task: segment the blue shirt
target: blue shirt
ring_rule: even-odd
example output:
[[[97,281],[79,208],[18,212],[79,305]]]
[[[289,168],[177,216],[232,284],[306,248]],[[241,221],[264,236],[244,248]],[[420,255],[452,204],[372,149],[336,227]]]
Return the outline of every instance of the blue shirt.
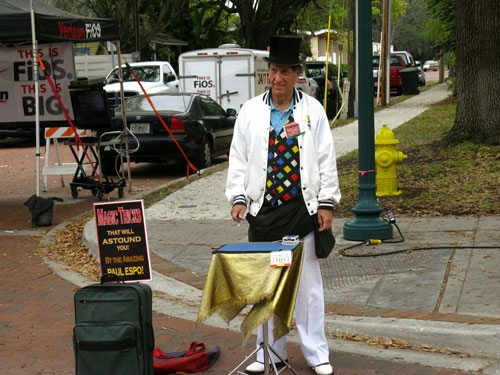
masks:
[[[293,111],[294,101],[293,96],[291,103],[288,109],[281,113],[280,109],[274,106],[271,98],[270,100],[271,110],[271,114],[270,118],[271,124],[278,135],[280,134],[283,128]]]

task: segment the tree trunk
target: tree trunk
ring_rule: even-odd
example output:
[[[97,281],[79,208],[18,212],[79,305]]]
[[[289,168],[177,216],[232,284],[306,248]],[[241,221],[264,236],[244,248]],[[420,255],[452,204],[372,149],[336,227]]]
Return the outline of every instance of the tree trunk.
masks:
[[[459,143],[467,140],[480,144],[500,145],[500,139],[500,13],[498,0],[483,0],[479,1],[461,0],[456,0],[456,78],[457,106],[455,122],[446,139],[453,143]]]

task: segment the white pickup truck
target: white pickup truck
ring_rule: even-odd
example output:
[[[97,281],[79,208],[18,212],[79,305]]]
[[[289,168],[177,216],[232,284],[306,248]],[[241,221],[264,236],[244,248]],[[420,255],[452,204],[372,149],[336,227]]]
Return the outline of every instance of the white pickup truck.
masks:
[[[179,92],[179,80],[172,66],[167,61],[152,61],[148,62],[139,62],[129,64],[135,74],[139,79],[142,85],[148,94],[166,92]],[[116,66],[106,77],[104,89],[107,92],[111,107],[115,108],[121,104],[119,70]],[[123,64],[122,69],[124,96],[125,100],[133,96],[143,93],[139,85],[133,75],[127,67]]]

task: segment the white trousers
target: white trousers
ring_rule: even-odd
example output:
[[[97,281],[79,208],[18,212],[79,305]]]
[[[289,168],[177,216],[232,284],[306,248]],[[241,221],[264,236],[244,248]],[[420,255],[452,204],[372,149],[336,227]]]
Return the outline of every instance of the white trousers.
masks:
[[[319,262],[315,252],[314,232],[311,232],[304,237],[304,255],[300,281],[296,300],[295,311],[295,319],[302,352],[309,367],[314,367],[320,364],[329,362],[329,349],[324,330],[324,294]],[[273,317],[267,322],[268,328],[268,339],[269,343],[278,354],[285,360],[288,358],[286,347],[286,336],[282,336],[275,343],[273,333]],[[261,324],[258,329],[257,344],[257,348],[263,341],[263,328]],[[262,350],[257,351],[257,360],[264,363],[264,355]],[[280,361],[277,356],[271,353],[271,359],[275,362]]]

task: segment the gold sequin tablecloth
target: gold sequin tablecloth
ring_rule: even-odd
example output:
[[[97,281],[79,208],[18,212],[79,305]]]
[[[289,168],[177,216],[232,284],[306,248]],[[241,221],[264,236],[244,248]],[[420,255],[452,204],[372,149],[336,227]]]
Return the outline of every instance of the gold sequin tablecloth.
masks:
[[[197,321],[202,322],[216,312],[228,323],[247,305],[254,305],[241,325],[245,344],[254,329],[271,318],[274,313],[274,335],[276,339],[288,333],[291,325],[302,266],[303,252],[303,245],[299,244],[292,250],[292,265],[287,267],[270,267],[270,252],[246,253],[215,253],[212,258],[198,314]]]

